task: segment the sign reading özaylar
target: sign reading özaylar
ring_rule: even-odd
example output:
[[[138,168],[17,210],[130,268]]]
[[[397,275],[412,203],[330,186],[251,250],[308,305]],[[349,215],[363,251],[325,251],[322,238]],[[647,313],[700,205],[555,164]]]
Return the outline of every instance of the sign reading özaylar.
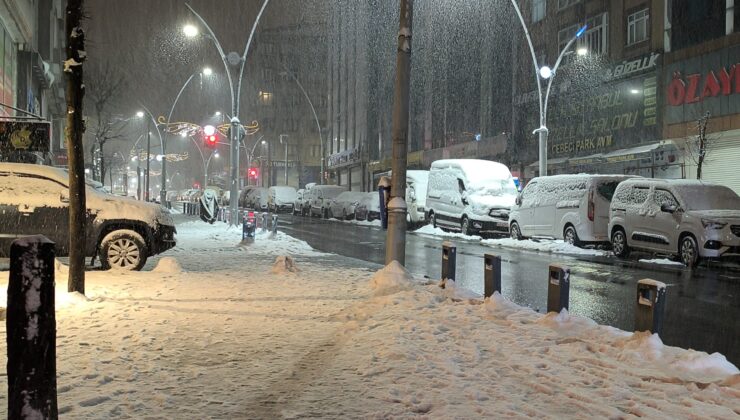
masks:
[[[5,121],[0,121],[0,152],[14,152],[18,151],[39,152],[49,152],[51,132],[50,122]]]

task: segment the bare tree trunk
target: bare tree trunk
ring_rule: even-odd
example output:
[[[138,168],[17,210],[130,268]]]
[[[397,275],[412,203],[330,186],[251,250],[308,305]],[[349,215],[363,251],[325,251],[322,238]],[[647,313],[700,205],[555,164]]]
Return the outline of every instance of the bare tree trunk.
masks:
[[[106,173],[105,166],[104,141],[103,141],[99,143],[100,163],[100,180],[101,184],[105,185],[105,177]]]
[[[697,180],[701,180],[703,163],[705,159],[707,150],[706,133],[706,129],[709,117],[709,111],[704,116],[700,118],[698,122],[699,128],[699,133],[698,137],[699,143],[699,154],[697,164]]]
[[[66,140],[68,149],[69,181],[69,214],[70,230],[68,291],[84,293],[85,287],[86,204],[84,167],[83,134],[85,130],[83,119],[83,104],[84,92],[82,64],[85,58],[85,35],[81,25],[83,14],[83,0],[68,0],[66,11],[67,59],[65,65],[67,114]]]

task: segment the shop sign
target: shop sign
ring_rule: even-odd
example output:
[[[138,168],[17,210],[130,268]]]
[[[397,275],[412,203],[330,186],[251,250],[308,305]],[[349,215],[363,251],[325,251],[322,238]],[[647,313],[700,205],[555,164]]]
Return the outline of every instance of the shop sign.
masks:
[[[665,68],[664,85],[666,102],[664,116],[666,124],[685,123],[695,121],[706,112],[710,113],[712,117],[726,116],[740,113],[740,55],[740,45],[674,63]]]
[[[337,153],[329,156],[328,159],[328,167],[334,167],[341,166],[353,163],[359,161],[360,157],[359,148],[354,148]]]
[[[48,152],[50,147],[51,127],[50,122],[38,122],[0,121],[0,151],[5,152],[21,151],[36,152]]]
[[[740,63],[727,67],[722,67],[717,70],[710,70],[704,73],[697,73],[689,74],[684,76],[680,71],[676,71],[673,75],[673,79],[667,89],[667,101],[670,106],[680,106],[686,104],[701,102],[708,98],[715,98],[719,96],[727,96],[740,93]]]

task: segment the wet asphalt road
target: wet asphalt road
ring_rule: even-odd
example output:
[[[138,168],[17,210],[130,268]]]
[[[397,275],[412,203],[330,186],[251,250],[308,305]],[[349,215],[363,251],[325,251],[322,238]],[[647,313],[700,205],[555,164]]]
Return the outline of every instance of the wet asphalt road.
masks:
[[[715,265],[709,267],[703,266],[691,272],[680,267],[659,266],[631,261],[622,261],[609,257],[568,256],[485,246],[473,241],[452,239],[457,248],[457,280],[462,286],[483,294],[483,253],[492,253],[502,258],[502,293],[508,299],[541,312],[546,310],[548,265],[555,262],[571,267],[570,312],[593,319],[600,324],[610,325],[628,331],[633,329],[637,280],[651,278],[668,284],[664,330],[661,337],[665,344],[711,352],[721,352],[735,365],[740,366],[740,272]],[[318,250],[334,253],[381,265],[385,257],[385,232],[381,228],[280,214],[280,230],[305,241]],[[408,234],[406,267],[416,275],[439,279],[441,270],[441,245],[444,239],[430,235]]]

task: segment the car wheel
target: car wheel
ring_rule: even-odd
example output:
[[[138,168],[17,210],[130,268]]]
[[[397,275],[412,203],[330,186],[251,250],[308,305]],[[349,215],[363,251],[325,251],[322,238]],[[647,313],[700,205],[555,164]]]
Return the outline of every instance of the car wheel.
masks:
[[[627,241],[626,233],[621,229],[616,229],[612,234],[611,242],[613,251],[616,256],[620,258],[628,258],[630,251]]]
[[[679,248],[679,254],[681,262],[689,268],[693,268],[697,266],[700,260],[699,255],[699,251],[698,246],[696,241],[692,235],[685,235],[681,240]]]
[[[117,230],[106,235],[101,242],[100,247],[100,258],[103,269],[114,269],[128,271],[140,271],[146,262],[148,256],[148,252],[145,241],[139,233],[131,230]]]
[[[515,221],[511,223],[510,228],[510,234],[511,238],[517,240],[521,240],[523,239],[520,228],[517,222],[515,222]]]
[[[567,243],[574,246],[579,247],[581,246],[581,242],[578,237],[576,229],[572,225],[568,225],[565,229],[563,234],[564,240]]]
[[[472,232],[471,232],[469,219],[467,217],[463,217],[462,221],[461,222],[461,233],[468,236],[472,235]]]

